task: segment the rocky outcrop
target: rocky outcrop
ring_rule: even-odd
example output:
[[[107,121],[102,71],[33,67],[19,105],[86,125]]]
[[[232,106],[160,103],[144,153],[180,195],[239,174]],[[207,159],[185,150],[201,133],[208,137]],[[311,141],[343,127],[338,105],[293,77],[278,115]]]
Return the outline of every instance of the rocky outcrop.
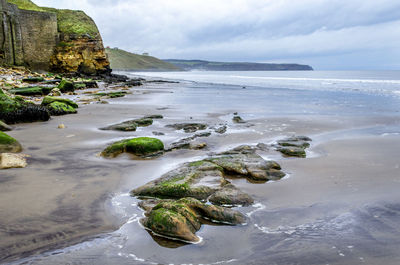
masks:
[[[34,70],[44,70],[58,72],[78,72],[87,75],[93,75],[106,74],[111,72],[103,44],[101,36],[93,20],[81,11],[65,10],[61,10],[50,8],[38,7],[29,0],[0,0],[0,64],[5,65],[18,65],[25,66]]]

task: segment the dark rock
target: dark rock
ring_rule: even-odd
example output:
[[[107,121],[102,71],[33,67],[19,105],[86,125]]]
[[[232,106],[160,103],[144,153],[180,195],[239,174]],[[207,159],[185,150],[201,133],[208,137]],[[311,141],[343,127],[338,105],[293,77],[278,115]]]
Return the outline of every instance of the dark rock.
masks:
[[[118,91],[116,92],[101,92],[94,94],[91,95],[96,96],[111,98],[114,98],[123,97],[127,94],[129,93],[125,91]]]
[[[145,119],[163,119],[164,118],[163,115],[156,114],[154,115],[148,115],[142,118]]]
[[[161,80],[147,80],[146,83],[180,83],[177,81],[162,80]]]
[[[74,84],[71,82],[64,79],[63,79],[58,86],[58,87],[62,93],[71,92],[73,92],[75,88],[74,89]]]
[[[153,122],[153,120],[145,117],[145,118],[136,119],[123,122],[118,124],[112,125],[105,127],[99,129],[101,130],[109,130],[128,131],[136,131],[137,127],[143,127],[150,126]]]
[[[276,150],[280,152],[286,156],[302,157],[306,157],[306,154],[305,149],[309,147],[310,146],[309,141],[312,141],[309,137],[305,136],[293,136],[278,141]]]
[[[277,150],[286,156],[296,157],[300,157],[304,158],[306,157],[306,153],[304,148],[298,147],[278,147]]]
[[[54,79],[50,80],[46,80],[42,83],[47,84],[56,84],[61,82],[63,80],[59,79]]]
[[[98,85],[96,81],[83,81],[82,83],[86,85],[86,88],[98,88]]]
[[[245,123],[245,121],[239,116],[234,116],[232,119],[233,122],[236,123]]]
[[[214,129],[215,132],[221,134],[225,133],[227,129],[227,126],[225,125]]]
[[[165,133],[161,132],[159,132],[153,131],[152,134],[158,136],[165,135]]]
[[[208,199],[211,203],[218,205],[241,205],[246,206],[250,205],[255,201],[249,195],[236,188],[233,184],[228,184],[222,187],[222,189],[217,191],[211,195]]]
[[[207,124],[197,123],[180,123],[176,124],[166,125],[166,127],[173,128],[177,130],[184,130],[184,132],[188,133],[195,132],[199,130],[204,130],[207,128]]]
[[[141,81],[135,80],[131,80],[127,81],[123,84],[126,86],[131,87],[135,86],[139,86],[143,85]]]
[[[4,121],[9,124],[12,124],[22,122],[46,121],[50,119],[50,114],[47,108],[33,104],[25,104],[11,111],[3,112],[0,111],[0,119]]]
[[[30,77],[26,78],[23,78],[22,81],[28,83],[36,83],[44,81],[44,78],[42,77]]]

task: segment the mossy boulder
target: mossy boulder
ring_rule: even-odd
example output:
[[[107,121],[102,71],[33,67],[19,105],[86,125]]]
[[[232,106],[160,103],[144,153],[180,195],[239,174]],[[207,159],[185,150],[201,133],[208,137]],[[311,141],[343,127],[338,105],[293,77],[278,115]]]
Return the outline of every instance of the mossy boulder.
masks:
[[[12,137],[3,132],[0,131],[0,153],[15,153],[20,152],[22,151],[22,147],[18,141]]]
[[[73,101],[69,99],[61,98],[57,97],[45,96],[41,104],[44,106],[50,105],[51,103],[56,102],[64,103],[74,108],[78,108],[78,104]]]
[[[46,121],[50,119],[50,114],[46,108],[42,107],[26,101],[22,98],[17,96],[13,98],[8,96],[0,89],[0,120],[2,120],[8,124],[11,124],[21,122]]]
[[[140,137],[138,138],[128,139],[116,142],[107,147],[101,154],[104,157],[110,158],[115,157],[125,152],[133,154],[137,156],[144,157],[148,157],[157,155],[162,154],[164,149],[164,145],[162,141],[156,138],[144,137]]]
[[[62,93],[69,92],[73,92],[75,88],[73,82],[63,79],[58,86],[58,87]]]
[[[42,106],[46,107],[49,111],[51,115],[57,116],[69,114],[76,114],[77,112],[76,108],[78,108],[78,104],[77,104],[71,100],[63,98],[54,97],[48,96],[47,96],[43,99],[42,104]]]
[[[158,235],[185,241],[186,242],[197,242],[201,239],[194,234],[202,227],[203,220],[207,219],[213,222],[234,225],[245,223],[246,219],[245,216],[239,212],[231,209],[211,205],[207,205],[193,198],[183,198],[177,201],[167,200],[161,200],[153,207],[142,207],[147,209],[146,217],[141,220],[141,222],[145,227]]]
[[[41,96],[49,94],[53,87],[35,86],[33,87],[24,87],[11,89],[9,92],[15,94],[15,95],[30,96]]]
[[[43,82],[44,80],[44,78],[42,77],[26,77],[28,78],[23,78],[22,81],[28,83],[34,83]]]

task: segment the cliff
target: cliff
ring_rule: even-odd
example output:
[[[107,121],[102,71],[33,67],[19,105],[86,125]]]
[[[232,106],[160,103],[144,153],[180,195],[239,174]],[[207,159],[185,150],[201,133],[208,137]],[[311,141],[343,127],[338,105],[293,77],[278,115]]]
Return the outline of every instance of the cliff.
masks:
[[[311,66],[298,64],[282,64],[260,63],[238,62],[216,62],[200,60],[189,60],[169,59],[163,60],[185,70],[195,70],[218,71],[312,71],[313,69]]]
[[[110,72],[109,63],[103,45],[101,36],[94,21],[82,11],[62,10],[51,8],[39,7],[29,0],[0,0],[0,64],[7,65],[25,66],[33,70],[42,70],[58,72],[78,72],[91,75],[101,74]]]
[[[141,55],[132,53],[116,48],[111,49],[106,47],[106,52],[108,56],[112,69],[117,70],[122,70],[145,71],[180,71],[180,68],[172,64],[163,61],[157,58],[151,56],[145,55]]]

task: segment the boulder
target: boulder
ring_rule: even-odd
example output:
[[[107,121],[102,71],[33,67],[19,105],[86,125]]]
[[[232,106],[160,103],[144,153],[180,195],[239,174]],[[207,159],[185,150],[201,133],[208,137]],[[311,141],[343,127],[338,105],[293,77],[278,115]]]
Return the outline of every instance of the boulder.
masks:
[[[46,121],[50,119],[50,114],[46,108],[39,106],[27,101],[20,97],[16,97],[12,98],[8,96],[0,89],[0,120],[2,120],[8,124],[12,124],[20,122]]]
[[[77,104],[71,100],[63,98],[56,97],[46,96],[43,100],[41,105],[45,107],[49,110],[50,114],[56,116],[70,114],[76,114],[77,112],[76,108],[78,108],[78,104]]]
[[[44,80],[44,78],[42,77],[26,77],[28,78],[23,78],[22,81],[28,83],[34,83],[43,82]]]
[[[278,141],[276,146],[276,150],[282,153],[283,155],[293,157],[300,157],[305,158],[306,154],[305,149],[309,147],[310,145],[309,141],[313,140],[306,136],[293,136]]]
[[[206,219],[217,223],[235,225],[245,223],[246,219],[244,215],[237,211],[227,208],[205,204],[193,198],[183,198],[175,201],[171,200],[159,200],[154,207],[148,206],[142,208],[146,209],[146,217],[141,220],[142,225],[158,235],[176,239],[188,242],[197,242],[201,239],[194,234],[201,228],[202,220]]]
[[[0,153],[0,169],[20,168],[25,168],[27,165],[27,160],[26,158],[30,156],[24,154],[6,153]]]
[[[232,120],[234,123],[245,123],[245,122],[241,117],[236,115],[236,116],[233,117]]]
[[[53,87],[35,86],[33,87],[24,87],[11,89],[9,92],[16,95],[29,96],[41,96],[49,94]]]
[[[0,153],[17,153],[22,151],[22,147],[18,141],[12,137],[0,131]]]
[[[158,139],[154,138],[146,137],[140,137],[138,138],[128,139],[116,142],[108,146],[101,154],[103,157],[112,158],[117,156],[125,152],[133,154],[140,157],[149,157],[159,155],[163,153],[164,147],[163,142]]]
[[[62,93],[71,92],[73,92],[75,88],[74,89],[74,84],[70,81],[68,81],[64,79],[63,79],[58,86],[58,87]]]
[[[55,96],[61,96],[61,92],[59,88],[55,88],[51,90],[49,94],[49,96],[57,97]]]

